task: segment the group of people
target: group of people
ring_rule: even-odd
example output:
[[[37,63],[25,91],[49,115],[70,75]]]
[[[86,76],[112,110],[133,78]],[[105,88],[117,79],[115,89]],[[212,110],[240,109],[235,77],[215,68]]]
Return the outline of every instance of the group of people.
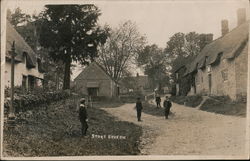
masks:
[[[81,130],[82,136],[86,136],[87,131],[88,127],[88,120],[87,107],[86,103],[85,98],[83,98],[80,100],[79,111],[79,119],[81,123]],[[170,101],[168,96],[166,96],[163,104],[164,108],[165,118],[168,119],[168,114],[169,116],[170,109],[172,105],[171,101]],[[143,108],[142,103],[139,97],[137,99],[136,105],[137,117],[138,121],[142,121],[141,118],[141,113]],[[161,107],[160,104],[161,101],[158,101],[161,99],[156,97],[157,108]]]
[[[170,102],[168,95],[167,97],[166,95],[164,102],[163,101],[164,111],[165,119],[169,119],[168,118],[170,112],[170,109],[172,106],[171,100]],[[138,96],[136,104],[137,116],[138,121],[142,121],[141,118],[141,113],[143,108],[142,103],[139,97]],[[156,99],[157,108],[161,107],[160,104],[161,100],[160,96],[157,96]]]

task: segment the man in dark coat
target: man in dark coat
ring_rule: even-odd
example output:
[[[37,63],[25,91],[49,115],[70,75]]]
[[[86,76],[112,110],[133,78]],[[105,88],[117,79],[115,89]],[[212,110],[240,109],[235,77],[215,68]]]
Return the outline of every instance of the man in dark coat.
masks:
[[[171,101],[169,99],[167,95],[166,98],[164,101],[163,105],[165,109],[164,111],[165,113],[165,118],[168,119],[168,114],[169,116],[170,109],[172,105]]]
[[[161,102],[161,98],[158,94],[156,97],[156,100],[157,108],[161,107],[160,102]]]
[[[82,136],[86,136],[87,128],[88,130],[87,117],[88,117],[86,108],[87,108],[85,104],[85,100],[83,97],[80,101],[79,116],[80,121],[82,126],[82,131],[81,129],[82,133]]]
[[[142,101],[141,103],[139,96],[137,99],[136,105],[137,115],[138,121],[142,121],[141,118],[141,112],[143,108],[142,105]]]

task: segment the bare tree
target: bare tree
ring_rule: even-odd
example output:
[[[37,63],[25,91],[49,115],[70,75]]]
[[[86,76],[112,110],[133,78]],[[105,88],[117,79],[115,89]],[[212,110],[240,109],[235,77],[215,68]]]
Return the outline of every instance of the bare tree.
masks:
[[[133,63],[138,52],[142,50],[145,43],[145,37],[140,34],[137,28],[136,24],[130,21],[126,21],[126,22],[120,24],[118,28],[111,30],[110,35],[105,44],[99,48],[98,53],[99,57],[97,61],[104,68],[108,74],[116,80],[118,81],[126,71],[127,73],[129,66]]]

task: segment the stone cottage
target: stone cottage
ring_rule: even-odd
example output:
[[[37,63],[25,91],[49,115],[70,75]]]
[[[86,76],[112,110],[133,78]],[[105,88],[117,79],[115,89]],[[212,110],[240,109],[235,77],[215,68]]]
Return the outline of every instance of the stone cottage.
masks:
[[[113,80],[111,76],[107,73],[105,71],[98,63],[94,62],[92,62],[85,68],[83,70],[74,80],[74,83],[75,87],[79,92],[80,93],[88,96],[97,97],[106,97],[108,98],[115,97],[119,95],[119,86],[117,82]]]
[[[247,94],[247,81],[248,59],[248,48],[249,26],[249,21],[246,21],[246,9],[239,9],[237,13],[238,15],[238,24],[236,28],[229,32],[228,24],[227,20],[223,20],[221,24],[222,28],[222,36],[205,46],[201,52],[191,63],[186,66],[187,68],[185,75],[190,75],[194,77],[194,82],[191,87],[190,95],[195,94],[213,95],[220,96],[228,96],[234,100],[238,100],[245,99]]]
[[[22,86],[23,89],[32,89],[36,87],[42,87],[43,85],[44,73],[45,72],[40,58],[36,56],[35,52],[31,49],[31,48],[25,41],[22,37],[7,20],[6,29],[6,57],[4,75],[5,86],[10,88],[11,78],[11,48],[14,41],[15,43],[15,51],[16,55],[15,58],[15,66],[14,85],[17,86]]]

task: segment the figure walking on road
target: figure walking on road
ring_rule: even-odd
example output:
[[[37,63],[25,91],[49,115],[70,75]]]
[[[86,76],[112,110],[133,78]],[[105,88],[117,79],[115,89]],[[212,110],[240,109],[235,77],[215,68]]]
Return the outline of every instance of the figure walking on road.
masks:
[[[142,103],[139,97],[138,96],[136,104],[137,116],[138,121],[142,121],[141,118],[141,114],[143,107],[142,108]]]
[[[161,104],[161,99],[160,95],[157,95],[155,100],[157,105],[157,108],[161,107],[160,102]]]
[[[166,98],[164,101],[163,105],[165,109],[164,108],[165,115],[165,119],[168,119],[168,114],[169,116],[170,109],[172,105],[171,101],[169,100],[168,96],[164,97]]]
[[[80,101],[79,116],[80,121],[82,126],[81,133],[82,131],[82,136],[86,136],[87,131],[88,127],[87,120],[88,122],[87,116],[88,118],[86,107],[87,109],[85,102],[85,98],[82,98]]]

